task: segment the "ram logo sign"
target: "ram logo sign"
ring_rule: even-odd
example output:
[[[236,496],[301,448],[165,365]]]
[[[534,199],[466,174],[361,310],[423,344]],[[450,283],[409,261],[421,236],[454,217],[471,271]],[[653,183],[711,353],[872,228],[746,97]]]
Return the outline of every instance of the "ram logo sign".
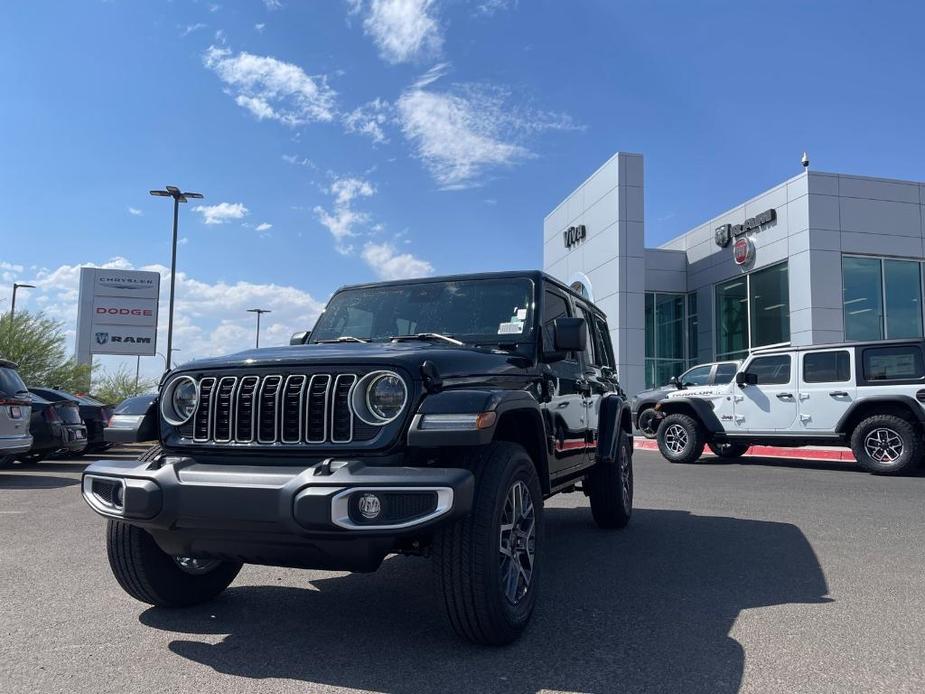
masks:
[[[571,249],[575,245],[586,239],[586,226],[580,223],[579,225],[571,226],[563,232],[564,244],[567,249]]]

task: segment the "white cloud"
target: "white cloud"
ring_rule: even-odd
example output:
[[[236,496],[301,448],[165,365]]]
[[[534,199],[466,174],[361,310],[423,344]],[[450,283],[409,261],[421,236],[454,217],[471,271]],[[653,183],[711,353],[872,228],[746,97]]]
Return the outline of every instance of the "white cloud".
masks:
[[[143,214],[142,210],[130,206],[127,208],[129,213],[130,214],[134,216],[142,216]]]
[[[499,12],[514,8],[518,6],[518,0],[479,0],[476,5],[475,12],[476,16],[481,16],[490,17]]]
[[[207,25],[203,23],[194,23],[196,24],[186,25],[181,32],[180,37],[182,38],[187,36],[190,34],[207,27]]]
[[[272,228],[273,225],[265,222],[258,225],[257,226],[255,230],[258,232],[265,232]]]
[[[365,16],[363,23],[365,33],[371,37],[379,50],[381,59],[393,64],[416,61],[439,55],[443,44],[442,30],[436,17],[434,0],[374,0],[364,3],[359,0],[351,0],[351,13],[363,12]]]
[[[418,258],[409,253],[398,253],[392,245],[387,243],[366,243],[362,251],[362,258],[379,278],[386,280],[411,278],[432,275],[434,268],[428,261]]]
[[[344,125],[347,132],[367,135],[377,144],[389,142],[382,128],[390,121],[392,109],[388,101],[377,98],[365,104],[344,115]]]
[[[355,227],[367,224],[371,218],[368,213],[353,209],[353,202],[358,198],[371,197],[376,192],[373,184],[366,180],[354,177],[343,177],[334,180],[327,191],[334,199],[333,209],[329,211],[318,204],[313,210],[320,223],[326,227],[334,238],[336,250],[344,255],[353,252],[353,247],[347,242],[348,238],[358,235]]]
[[[253,315],[246,312],[247,307],[259,306],[271,309],[273,313],[266,317],[262,329],[261,346],[286,345],[292,332],[311,328],[324,305],[302,289],[270,283],[256,283],[244,280],[209,282],[197,279],[184,273],[177,273],[174,345],[181,350],[176,356],[178,362],[230,353],[253,347],[254,333]],[[162,265],[137,266],[125,258],[117,257],[103,263],[86,263],[39,270],[29,281],[38,287],[22,297],[23,307],[44,310],[50,317],[64,322],[70,350],[74,345],[81,266],[117,269],[139,269],[155,271],[161,273],[160,326],[158,334],[158,352],[165,350],[169,288],[169,268]],[[105,370],[113,370],[122,362],[134,369],[135,358],[96,357]],[[142,358],[143,372],[148,375],[159,375],[164,361],[159,357]]]
[[[329,87],[325,76],[310,76],[299,66],[267,56],[258,56],[244,51],[234,56],[229,49],[211,46],[203,56],[205,66],[214,71],[229,88],[228,93],[232,95],[239,106],[248,110],[260,119],[273,119],[290,126],[298,126],[313,122],[331,121],[335,114],[335,92]]]
[[[263,0],[265,5],[266,9],[271,11],[281,9],[283,6],[281,0]]]
[[[203,222],[208,225],[221,224],[231,220],[241,219],[250,212],[242,203],[233,203],[223,202],[218,204],[209,206],[200,205],[193,208],[193,211],[199,212],[203,218]]]
[[[512,104],[509,90],[492,85],[458,84],[449,91],[438,91],[422,88],[438,80],[446,66],[438,66],[441,70],[428,72],[400,97],[397,103],[398,115],[404,135],[415,147],[417,156],[431,173],[442,189],[457,189],[478,186],[487,169],[512,165],[534,155],[520,141],[526,136],[549,130],[573,130],[578,128],[567,115],[537,110]]]
[[[258,23],[254,25],[255,30],[259,33],[263,33],[264,30],[266,25],[265,23]]]
[[[317,168],[316,166],[309,158],[291,154],[283,154],[281,159],[293,165],[303,166],[314,169]]]

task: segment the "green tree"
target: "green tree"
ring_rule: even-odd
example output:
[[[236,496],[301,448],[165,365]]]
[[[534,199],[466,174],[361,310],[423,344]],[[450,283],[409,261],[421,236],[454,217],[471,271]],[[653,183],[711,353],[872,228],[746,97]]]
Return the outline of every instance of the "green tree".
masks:
[[[158,379],[141,378],[136,382],[134,374],[129,372],[124,366],[114,372],[103,376],[94,385],[92,394],[97,399],[108,404],[117,404],[127,398],[156,391]]]
[[[77,364],[75,358],[67,356],[66,340],[62,323],[49,318],[41,313],[18,311],[11,322],[9,312],[0,317],[0,357],[18,363],[20,375],[28,386],[43,386],[59,388],[69,392],[84,391],[88,388],[91,376],[91,366]]]

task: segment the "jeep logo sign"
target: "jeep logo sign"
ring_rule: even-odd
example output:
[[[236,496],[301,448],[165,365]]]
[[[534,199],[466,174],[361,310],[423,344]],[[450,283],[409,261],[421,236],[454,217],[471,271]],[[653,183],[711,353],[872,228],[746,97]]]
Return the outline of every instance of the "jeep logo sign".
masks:
[[[563,232],[564,244],[567,249],[571,249],[575,245],[586,239],[586,229],[585,225],[581,224],[575,226],[571,226]]]
[[[716,228],[714,239],[716,244],[720,247],[725,247],[729,244],[731,240],[751,231],[760,231],[760,229],[776,220],[776,210],[772,208],[747,219],[741,224],[725,224]]]

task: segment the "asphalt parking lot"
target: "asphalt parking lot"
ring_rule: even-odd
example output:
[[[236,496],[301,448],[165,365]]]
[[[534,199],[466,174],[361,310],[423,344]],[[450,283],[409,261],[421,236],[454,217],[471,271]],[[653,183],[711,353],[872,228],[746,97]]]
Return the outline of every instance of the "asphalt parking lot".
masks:
[[[273,691],[492,692],[925,692],[925,528],[922,519],[925,477],[877,479],[848,464],[753,459],[742,463],[671,466],[651,452],[636,452],[637,510],[629,530],[614,534],[595,529],[584,497],[576,493],[552,499],[547,515],[547,550],[542,601],[526,637],[511,647],[496,650],[472,647],[452,636],[429,589],[429,563],[423,558],[391,558],[376,575],[354,575],[247,566],[226,594],[208,605],[178,612],[149,608],[124,595],[108,572],[102,522],[83,505],[77,484],[86,460],[49,462],[0,472],[0,692],[266,692]]]

